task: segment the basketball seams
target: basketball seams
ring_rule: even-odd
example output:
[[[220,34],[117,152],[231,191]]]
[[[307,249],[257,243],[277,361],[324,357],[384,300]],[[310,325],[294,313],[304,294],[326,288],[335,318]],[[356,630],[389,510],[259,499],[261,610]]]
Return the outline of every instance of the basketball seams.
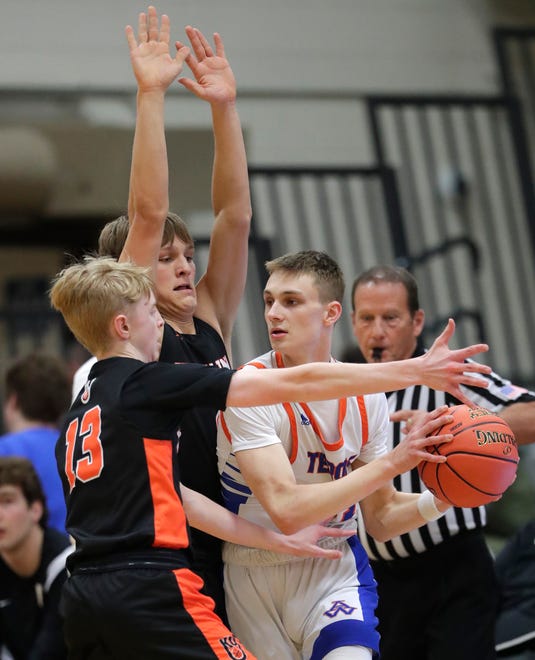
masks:
[[[435,445],[431,445],[426,448],[431,454],[445,456],[448,460],[442,463],[430,463],[423,460],[418,467],[420,477],[426,487],[440,499],[457,507],[472,507],[486,504],[500,497],[514,480],[514,476],[518,462],[518,455],[514,435],[506,421],[483,408],[476,409],[460,404],[450,409],[454,421],[434,431],[432,435],[451,433],[453,440]]]
[[[458,479],[475,491],[487,496],[493,497],[497,497],[501,495],[501,492],[494,492],[486,491],[474,484],[465,477],[454,468],[446,462],[442,464],[444,467],[444,471],[448,470]],[[437,473],[437,480],[439,484],[441,480],[440,473]],[[486,457],[490,460],[495,460],[495,457]],[[441,484],[441,491],[444,492],[443,486]],[[444,480],[448,477],[444,476],[443,478]]]
[[[454,437],[461,433],[469,430],[473,428],[484,427],[488,428],[490,424],[493,426],[500,426],[510,431],[510,428],[506,422],[495,417],[492,421],[483,419],[477,423],[475,422],[467,426],[463,426],[456,431],[452,434]],[[440,432],[435,432],[434,435],[440,435]],[[439,430],[442,430],[445,425]]]

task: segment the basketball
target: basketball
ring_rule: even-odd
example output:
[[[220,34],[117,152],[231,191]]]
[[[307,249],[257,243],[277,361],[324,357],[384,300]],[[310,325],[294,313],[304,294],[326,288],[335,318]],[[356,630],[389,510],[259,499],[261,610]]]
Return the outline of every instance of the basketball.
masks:
[[[421,479],[427,488],[438,498],[458,507],[476,507],[498,499],[514,481],[519,458],[516,440],[510,427],[501,417],[483,408],[471,408],[463,404],[451,407],[449,411],[454,421],[439,428],[433,435],[452,433],[454,439],[450,442],[428,447],[430,453],[440,454],[447,457],[447,462],[441,463],[421,462],[418,467]]]

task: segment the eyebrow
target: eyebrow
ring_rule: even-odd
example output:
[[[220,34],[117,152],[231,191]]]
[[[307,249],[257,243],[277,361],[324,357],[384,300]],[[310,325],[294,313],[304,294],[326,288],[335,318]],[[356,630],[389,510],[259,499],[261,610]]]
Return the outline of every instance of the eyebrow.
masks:
[[[302,291],[298,289],[291,289],[287,290],[281,291],[279,295],[303,295]],[[264,295],[268,294],[269,295],[273,295],[273,293],[268,289],[264,289]]]

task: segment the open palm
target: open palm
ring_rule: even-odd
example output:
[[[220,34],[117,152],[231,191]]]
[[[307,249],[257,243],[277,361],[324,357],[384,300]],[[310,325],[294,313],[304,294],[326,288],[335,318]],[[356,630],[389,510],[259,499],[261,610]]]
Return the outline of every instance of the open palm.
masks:
[[[186,61],[196,80],[185,78],[178,79],[180,83],[200,98],[212,103],[235,101],[236,95],[236,84],[233,72],[225,55],[223,43],[219,34],[214,34],[215,53],[207,40],[199,30],[187,25],[186,30],[194,55],[190,54],[186,57]],[[177,48],[183,48],[181,43],[177,41]]]
[[[178,49],[175,58],[171,57],[169,50],[170,32],[170,25],[169,18],[162,14],[160,27],[158,23],[158,17],[154,7],[149,7],[148,14],[140,13],[139,18],[137,41],[132,26],[127,26],[125,30],[130,51],[132,67],[140,90],[145,91],[153,89],[164,90],[176,79],[182,70],[183,64],[189,53],[189,48],[183,47]]]

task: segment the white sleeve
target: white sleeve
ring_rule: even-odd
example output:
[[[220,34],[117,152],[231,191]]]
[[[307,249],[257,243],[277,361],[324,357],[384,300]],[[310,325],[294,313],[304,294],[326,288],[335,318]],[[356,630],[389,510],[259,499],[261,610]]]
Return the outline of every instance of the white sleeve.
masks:
[[[377,458],[381,457],[387,453],[387,441],[390,422],[388,404],[385,394],[382,393],[365,396],[366,409],[368,417],[368,440],[362,449],[359,458],[363,462],[368,463]]]
[[[87,381],[88,376],[92,366],[98,360],[94,357],[91,357],[78,368],[74,374],[72,384],[72,400],[74,400]]]
[[[231,441],[233,452],[249,449],[264,447],[281,442],[278,432],[279,425],[278,420],[279,405],[268,406],[240,408],[241,407],[228,407],[222,415],[226,429],[227,438]]]

